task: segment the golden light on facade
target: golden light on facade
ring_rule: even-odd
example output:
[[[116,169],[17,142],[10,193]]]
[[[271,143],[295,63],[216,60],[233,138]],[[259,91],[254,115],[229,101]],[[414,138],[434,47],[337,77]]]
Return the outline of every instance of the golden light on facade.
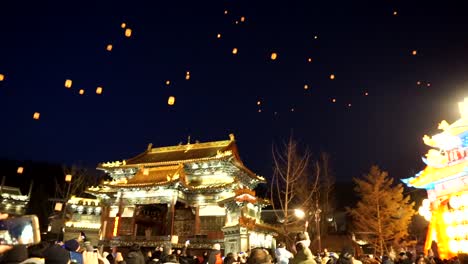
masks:
[[[96,92],[96,94],[102,94],[103,88],[101,87],[97,87]]]
[[[367,92],[366,91],[364,95],[367,96],[370,94]]]
[[[108,44],[106,47],[107,52],[108,51],[112,51],[113,47],[113,45],[112,44]]]
[[[68,79],[66,79],[65,82],[64,86],[67,88],[71,88],[72,86],[72,80]]]
[[[168,105],[174,105],[175,103],[175,97],[173,96],[169,96],[168,101]]]
[[[39,120],[40,116],[40,113],[39,112],[35,112],[33,115],[33,119],[38,120]]]
[[[335,78],[335,75],[334,74],[330,74],[329,78],[332,80],[336,79]]]
[[[232,54],[236,55],[238,53],[238,49],[237,48],[233,48],[232,53]]]
[[[271,52],[271,60],[276,60],[277,58],[277,53],[273,52],[272,54]]]
[[[129,28],[128,27],[125,31],[125,36],[127,37],[131,37],[132,33],[132,30]]]
[[[83,95],[85,91],[83,90],[85,89],[80,89],[79,92],[80,95]]]
[[[126,23],[121,23],[121,28],[124,29],[126,28]]]
[[[5,75],[4,74],[0,74],[0,81],[4,81],[5,77]]]
[[[22,174],[24,170],[24,168],[22,167],[18,167],[17,170],[17,174]]]
[[[226,16],[228,14],[228,10],[225,10],[224,13]]]

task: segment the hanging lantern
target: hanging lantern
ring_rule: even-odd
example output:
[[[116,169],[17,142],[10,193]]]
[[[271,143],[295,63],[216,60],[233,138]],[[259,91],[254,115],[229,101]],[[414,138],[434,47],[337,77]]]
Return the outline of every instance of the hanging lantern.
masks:
[[[83,90],[85,89],[80,89],[79,92],[80,95],[83,95],[85,91]]]
[[[4,81],[5,77],[3,74],[0,74],[0,81]]]
[[[238,49],[237,48],[233,48],[232,53],[232,54],[236,55],[238,53]]]
[[[129,28],[128,27],[125,31],[125,36],[127,37],[131,37],[132,33],[132,30]]]
[[[106,48],[107,51],[112,51],[113,47],[113,45],[112,44],[108,44]]]
[[[22,167],[18,167],[17,170],[17,174],[22,174],[24,170],[24,168]]]
[[[331,74],[330,77],[331,80],[334,80],[335,79],[335,75],[333,74]]]
[[[121,23],[121,28],[124,29],[126,28],[126,23]]]
[[[271,60],[276,60],[277,58],[277,53],[273,52],[271,55]]]
[[[40,117],[40,113],[39,112],[35,112],[33,115],[33,119],[38,120]]]
[[[65,84],[66,89],[67,88],[71,88],[72,84],[72,80],[68,79],[66,79]]]
[[[97,87],[96,92],[96,94],[102,94],[103,88],[101,87]]]
[[[168,105],[174,105],[175,103],[175,97],[173,96],[169,96],[168,101]]]

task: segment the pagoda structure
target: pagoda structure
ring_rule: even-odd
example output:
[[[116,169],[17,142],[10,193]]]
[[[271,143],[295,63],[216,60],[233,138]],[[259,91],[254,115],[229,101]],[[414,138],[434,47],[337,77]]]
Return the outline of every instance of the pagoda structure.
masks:
[[[413,177],[403,180],[408,186],[427,190],[428,197],[419,209],[419,213],[430,222],[425,245],[425,250],[432,249],[437,252],[441,258],[450,258],[460,253],[468,253],[468,98],[464,98],[464,102],[459,103],[461,118],[451,124],[445,121],[440,122],[438,128],[443,131],[433,136],[424,136],[422,141],[431,148],[423,159],[426,164],[426,168]],[[437,244],[437,250],[434,249]]]
[[[229,140],[200,143],[190,143],[173,146],[153,148],[151,143],[144,152],[128,160],[100,163],[97,168],[109,174],[113,180],[103,182],[100,186],[88,188],[87,192],[97,197],[100,208],[100,239],[103,244],[122,246],[137,243],[144,247],[151,247],[165,243],[170,243],[174,246],[181,246],[189,239],[192,248],[211,248],[212,243],[222,243],[231,252],[245,251],[258,244],[259,238],[263,238],[263,246],[272,247],[274,243],[274,228],[263,223],[260,217],[261,209],[266,202],[255,196],[254,188],[261,183],[265,183],[265,179],[248,169],[240,159],[234,136],[231,134]]]

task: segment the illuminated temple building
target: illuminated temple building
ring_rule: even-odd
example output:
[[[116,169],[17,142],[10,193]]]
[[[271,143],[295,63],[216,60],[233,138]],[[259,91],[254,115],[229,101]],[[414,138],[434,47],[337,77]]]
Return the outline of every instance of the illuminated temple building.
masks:
[[[464,98],[464,102],[459,103],[461,118],[452,124],[442,121],[438,128],[443,131],[431,137],[424,135],[423,142],[431,148],[423,159],[427,166],[424,170],[420,172],[414,177],[403,180],[408,186],[427,189],[428,198],[419,209],[419,213],[430,221],[425,246],[426,250],[430,248],[433,241],[437,244],[440,258],[449,258],[455,256],[459,253],[468,253],[468,98]]]
[[[189,240],[192,248],[211,248],[212,243],[222,243],[226,252],[241,252],[257,246],[272,247],[275,242],[274,238],[275,228],[263,223],[260,216],[265,201],[255,196],[254,188],[260,183],[265,183],[264,178],[257,175],[247,168],[240,159],[234,136],[230,135],[230,140],[201,143],[183,144],[175,146],[153,148],[151,143],[144,152],[132,158],[123,161],[100,163],[97,168],[103,170],[113,178],[99,186],[88,188],[87,192],[96,196],[97,200],[79,202],[78,198],[68,204],[77,214],[79,207],[82,215],[99,215],[100,222],[90,228],[100,228],[99,240],[105,245],[114,245],[125,246],[135,242],[144,247],[152,247],[166,243],[171,243],[175,246],[180,246]],[[72,220],[66,224],[69,229],[79,221]],[[101,209],[96,214],[96,205]],[[80,226],[77,230],[87,226]]]

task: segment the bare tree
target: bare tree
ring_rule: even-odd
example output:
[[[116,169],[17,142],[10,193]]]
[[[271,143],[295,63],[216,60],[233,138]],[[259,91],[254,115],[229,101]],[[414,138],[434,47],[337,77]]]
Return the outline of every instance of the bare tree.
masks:
[[[333,217],[333,215],[335,208],[335,204],[334,197],[332,194],[334,190],[335,183],[335,179],[331,170],[330,165],[330,157],[328,153],[322,152],[320,156],[321,169],[320,184],[320,190],[319,194],[321,197],[320,202],[320,206],[322,211],[322,215],[326,217],[328,222],[331,217],[332,221],[332,224],[335,224]],[[327,229],[324,229],[325,233],[327,233]]]
[[[55,178],[55,192],[56,198],[61,198],[65,199],[67,194],[68,188],[67,184],[64,180],[66,175],[72,175],[72,179],[70,183],[70,191],[69,195],[82,196],[88,187],[93,186],[98,184],[101,177],[94,175],[92,175],[88,169],[84,167],[74,165],[70,167],[63,166],[63,179],[59,179]]]
[[[313,175],[309,175],[309,171],[310,153],[306,150],[300,154],[297,143],[291,136],[289,140],[281,149],[273,146],[272,150],[274,165],[274,170],[271,183],[270,194],[272,203],[277,219],[280,219],[282,237],[283,235],[289,245],[293,241],[289,234],[294,225],[297,227],[299,219],[294,215],[294,209],[300,209],[306,212],[310,212],[314,208],[313,201],[314,194],[318,193],[318,182],[320,171],[319,163],[315,162],[314,167],[315,171]],[[309,217],[308,213],[305,217]]]

